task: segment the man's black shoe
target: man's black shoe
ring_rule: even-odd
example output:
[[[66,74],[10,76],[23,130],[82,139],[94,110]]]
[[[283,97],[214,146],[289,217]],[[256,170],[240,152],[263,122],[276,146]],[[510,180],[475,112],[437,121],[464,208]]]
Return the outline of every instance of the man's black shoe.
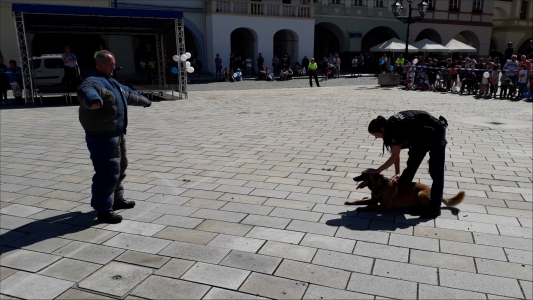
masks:
[[[135,205],[135,201],[129,201],[123,200],[123,201],[118,203],[114,203],[112,207],[114,211],[115,210],[124,209],[129,209],[134,207]]]
[[[428,218],[432,219],[436,218],[441,215],[441,208],[439,207],[435,208],[430,208],[422,210],[420,216],[422,218]]]
[[[122,216],[115,214],[115,212],[111,211],[99,211],[98,214],[98,221],[99,221],[111,224],[116,224],[121,222],[122,220]]]

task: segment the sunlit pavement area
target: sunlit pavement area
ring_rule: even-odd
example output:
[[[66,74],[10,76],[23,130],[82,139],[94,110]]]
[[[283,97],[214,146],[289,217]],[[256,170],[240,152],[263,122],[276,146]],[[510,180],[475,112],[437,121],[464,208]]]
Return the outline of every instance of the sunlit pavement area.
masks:
[[[202,91],[191,87],[188,99],[156,102],[151,108],[130,107],[127,140],[129,162],[125,197],[138,203],[133,209],[118,212],[126,219],[117,225],[99,224],[89,203],[93,170],[76,106],[1,107],[0,114],[1,185],[0,204],[0,288],[1,298],[78,299],[166,299],[483,299],[532,298],[532,126],[532,103],[427,92],[404,91],[363,83],[337,84],[329,81],[320,88],[309,88],[308,81],[298,80],[299,89],[272,84],[272,88],[219,91],[216,87]],[[380,114],[386,116],[405,109],[421,109],[448,119],[445,197],[464,189],[468,197],[454,209],[445,208],[436,220],[421,219],[405,210],[382,212],[357,212],[353,206],[344,206],[344,201],[369,196],[369,189],[357,190],[352,178],[368,167],[377,167],[389,157],[382,154],[382,142],[367,134],[368,121]],[[426,157],[415,179],[430,184]],[[403,169],[408,154],[404,149],[401,155]],[[384,175],[392,175],[392,167]]]

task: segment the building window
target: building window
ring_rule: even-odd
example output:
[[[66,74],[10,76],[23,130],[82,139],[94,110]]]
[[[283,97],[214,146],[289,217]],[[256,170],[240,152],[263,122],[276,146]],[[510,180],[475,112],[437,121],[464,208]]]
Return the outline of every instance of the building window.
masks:
[[[474,0],[473,3],[473,13],[482,13],[483,4],[483,0]]]
[[[363,0],[353,0],[352,3],[353,6],[366,6],[365,1]]]
[[[344,0],[330,0],[330,2],[329,0],[330,4],[340,4],[340,5],[344,4]]]
[[[449,10],[452,11],[459,11],[459,0],[449,0]]]
[[[526,20],[527,14],[527,7],[528,1],[523,1],[521,2],[520,19],[525,20]]]
[[[375,6],[378,7],[384,7],[384,0],[375,0]]]
[[[428,10],[433,10],[435,9],[434,4],[434,0],[426,0],[426,2],[428,5]]]

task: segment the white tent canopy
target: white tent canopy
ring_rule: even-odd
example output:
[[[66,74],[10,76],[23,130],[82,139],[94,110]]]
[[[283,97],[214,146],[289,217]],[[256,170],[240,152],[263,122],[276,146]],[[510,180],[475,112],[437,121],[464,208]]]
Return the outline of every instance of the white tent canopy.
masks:
[[[454,39],[451,39],[447,44],[445,47],[450,51],[448,52],[476,52],[477,50],[476,48],[472,47]]]
[[[370,48],[370,51],[375,52],[404,52],[406,44],[402,41],[396,38],[394,38]],[[412,45],[408,45],[408,52],[417,52],[420,50]]]
[[[428,39],[424,39],[419,41],[412,44],[414,47],[418,48],[420,52],[447,52],[450,50],[449,49],[442,45]]]

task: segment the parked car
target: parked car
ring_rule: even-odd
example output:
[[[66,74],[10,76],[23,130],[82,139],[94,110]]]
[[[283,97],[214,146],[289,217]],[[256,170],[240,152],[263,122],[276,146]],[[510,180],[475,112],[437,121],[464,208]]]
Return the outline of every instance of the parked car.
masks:
[[[32,72],[34,76],[36,85],[38,86],[59,85],[64,85],[64,65],[61,54],[45,54],[38,57],[32,57]],[[80,74],[80,70],[76,62],[76,70],[79,78]]]

